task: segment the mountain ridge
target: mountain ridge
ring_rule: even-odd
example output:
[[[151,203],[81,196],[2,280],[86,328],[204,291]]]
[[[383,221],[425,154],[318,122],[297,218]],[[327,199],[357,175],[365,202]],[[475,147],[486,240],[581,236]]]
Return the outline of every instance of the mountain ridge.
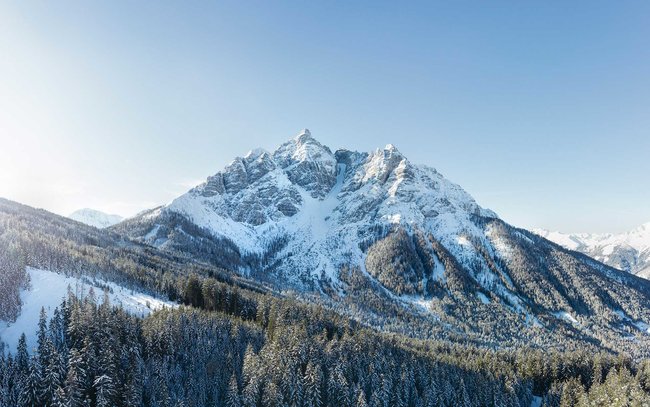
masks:
[[[84,208],[75,211],[66,217],[87,225],[99,228],[105,228],[116,224],[125,219],[119,215],[110,214],[97,210],[89,208]]]
[[[569,249],[578,251],[585,254],[613,267],[629,272],[644,278],[650,278],[650,222],[647,222],[631,230],[620,233],[566,233],[550,231],[545,229],[532,229],[533,232]]]

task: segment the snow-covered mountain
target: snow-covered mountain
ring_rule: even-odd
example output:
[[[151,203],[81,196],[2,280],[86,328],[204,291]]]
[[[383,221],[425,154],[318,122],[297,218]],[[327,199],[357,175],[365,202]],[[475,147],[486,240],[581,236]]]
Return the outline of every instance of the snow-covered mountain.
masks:
[[[617,234],[566,233],[549,231],[544,229],[533,229],[534,233],[563,246],[571,250],[575,250],[583,253],[613,267],[632,273],[645,278],[650,278],[650,221],[630,231]]]
[[[449,249],[468,260],[476,256],[469,239],[486,239],[471,221],[472,216],[496,218],[496,214],[477,205],[473,198],[457,185],[450,182],[433,168],[412,164],[392,145],[367,153],[339,150],[334,153],[314,139],[308,130],[303,130],[294,138],[283,144],[274,153],[258,149],[236,159],[223,170],[166,206],[144,215],[144,219],[156,218],[168,213],[179,213],[217,237],[231,240],[243,255],[265,257],[274,250],[267,262],[273,263],[275,272],[293,280],[329,280],[335,283],[338,270],[345,264],[364,264],[364,248],[392,229],[399,226],[410,230],[423,229],[442,241]],[[164,222],[153,225],[141,238],[156,246],[164,247],[172,243]],[[240,271],[247,272],[245,264]]]
[[[105,228],[116,224],[122,221],[123,217],[116,215],[109,214],[93,209],[85,208],[76,211],[72,213],[68,216],[69,218],[82,223],[99,228]]]
[[[427,332],[440,328],[438,335],[473,335],[483,342],[486,333],[494,341],[530,338],[546,341],[535,329],[553,330],[558,324],[595,340],[593,326],[606,328],[598,331],[598,341],[619,340],[622,332],[638,331],[650,321],[650,283],[609,267],[590,258],[562,248],[530,232],[505,224],[493,211],[480,207],[468,193],[432,168],[412,163],[392,145],[369,152],[333,151],[313,138],[307,129],[272,152],[256,149],[234,160],[221,171],[167,205],[145,212],[114,226],[110,230],[171,253],[180,253],[270,284],[281,290],[289,289],[321,298],[336,308],[385,329],[387,319],[398,315],[395,330],[413,329],[413,320],[404,328],[404,308],[410,316],[424,314]]]

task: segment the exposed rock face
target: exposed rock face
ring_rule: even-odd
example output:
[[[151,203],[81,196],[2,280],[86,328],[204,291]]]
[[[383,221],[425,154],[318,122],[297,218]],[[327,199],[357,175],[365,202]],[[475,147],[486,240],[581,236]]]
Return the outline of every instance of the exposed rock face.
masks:
[[[329,148],[322,145],[312,137],[310,131],[305,129],[295,138],[281,145],[272,155],[278,164],[286,173],[289,180],[307,191],[315,198],[324,198],[334,185],[336,180],[336,161]]]
[[[336,181],[336,160],[330,150],[311,137],[309,130],[304,130],[293,139],[280,146],[273,154],[261,149],[252,150],[244,158],[237,158],[222,171],[208,178],[206,182],[187,193],[195,199],[199,196],[206,198],[205,203],[217,213],[226,214],[233,220],[252,226],[258,226],[268,222],[295,215],[303,201],[302,195],[298,188],[307,192],[313,198],[321,199],[327,195]]]

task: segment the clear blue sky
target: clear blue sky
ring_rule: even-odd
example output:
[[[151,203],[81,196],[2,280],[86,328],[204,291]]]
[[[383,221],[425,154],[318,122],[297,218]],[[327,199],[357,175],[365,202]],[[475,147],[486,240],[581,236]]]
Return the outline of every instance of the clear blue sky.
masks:
[[[431,165],[465,188],[481,203],[515,225],[574,231],[621,231],[650,219],[650,2],[602,1],[469,1],[398,4],[394,2],[169,2],[157,1],[55,2],[10,1],[0,3],[0,195],[64,214],[84,206],[127,215],[168,201],[254,146],[272,149],[305,126],[325,145],[367,151],[393,142],[411,161]]]

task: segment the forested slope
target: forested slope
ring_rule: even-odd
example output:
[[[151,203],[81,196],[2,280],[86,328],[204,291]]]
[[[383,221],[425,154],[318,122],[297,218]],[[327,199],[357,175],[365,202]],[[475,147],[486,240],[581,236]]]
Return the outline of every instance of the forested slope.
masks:
[[[104,301],[101,295],[69,298],[40,321],[37,349],[28,349],[24,341],[0,356],[0,406],[403,406],[529,406],[537,396],[547,405],[608,405],[612,399],[629,400],[629,406],[650,402],[650,363],[628,357],[625,352],[598,352],[599,347],[575,337],[562,345],[575,344],[572,350],[550,350],[537,343],[537,348],[524,346],[501,347],[467,339],[465,335],[440,335],[440,339],[414,339],[417,335],[395,333],[403,329],[431,329],[430,338],[440,334],[428,324],[429,311],[417,315],[397,302],[387,302],[382,312],[396,314],[384,321],[402,321],[397,327],[381,326],[379,316],[375,321],[362,319],[385,300],[376,289],[366,292],[364,286],[375,283],[358,271],[347,270],[342,277],[351,281],[348,296],[368,297],[368,311],[345,311],[321,298],[275,292],[258,283],[181,255],[170,254],[133,242],[114,233],[91,228],[48,213],[6,201],[0,201],[0,224],[6,263],[0,274],[17,276],[16,291],[23,285],[24,265],[69,273],[95,275],[141,290],[167,296],[185,305],[181,308],[158,311],[145,318],[136,317]]]

